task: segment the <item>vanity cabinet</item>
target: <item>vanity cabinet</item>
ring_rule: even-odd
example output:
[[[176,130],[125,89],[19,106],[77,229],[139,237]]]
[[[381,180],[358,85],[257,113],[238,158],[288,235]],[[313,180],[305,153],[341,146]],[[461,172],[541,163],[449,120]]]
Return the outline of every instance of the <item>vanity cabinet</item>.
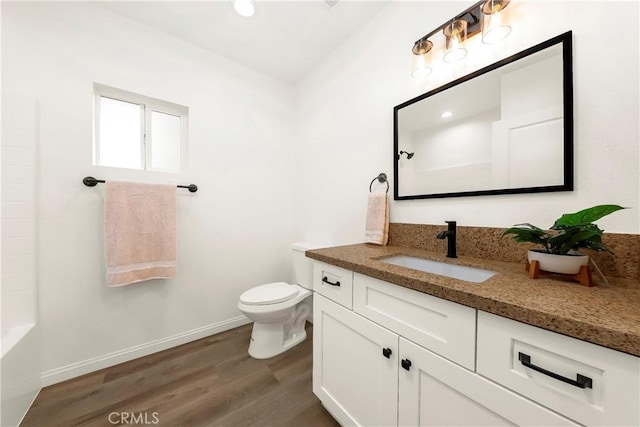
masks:
[[[475,358],[476,310],[355,273],[351,276],[343,271],[331,269],[319,262],[314,271],[314,286],[327,286],[323,278],[346,280],[352,285],[353,297],[349,299],[330,288],[324,288],[331,298],[318,291],[314,297],[313,390],[332,415],[343,425],[383,426],[406,425],[573,425],[570,421],[475,374]],[[343,304],[345,300],[352,301],[353,310]]]

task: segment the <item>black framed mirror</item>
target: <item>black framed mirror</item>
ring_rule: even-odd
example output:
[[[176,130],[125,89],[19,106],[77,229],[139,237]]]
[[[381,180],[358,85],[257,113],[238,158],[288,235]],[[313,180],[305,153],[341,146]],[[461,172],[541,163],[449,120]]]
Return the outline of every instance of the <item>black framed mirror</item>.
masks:
[[[394,107],[394,199],[399,200],[563,191],[573,191],[573,93],[572,70],[572,33],[569,31],[419,96]]]

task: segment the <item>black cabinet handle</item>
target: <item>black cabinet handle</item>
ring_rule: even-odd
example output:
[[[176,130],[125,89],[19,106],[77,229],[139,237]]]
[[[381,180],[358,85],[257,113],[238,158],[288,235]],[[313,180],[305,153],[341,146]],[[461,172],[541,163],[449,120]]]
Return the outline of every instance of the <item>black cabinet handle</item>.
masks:
[[[402,359],[401,361],[401,365],[405,370],[409,371],[411,366],[411,361],[408,359]]]
[[[322,278],[322,282],[326,283],[332,286],[340,286],[340,281],[336,281],[335,283],[330,282],[326,276]]]
[[[390,358],[391,353],[392,355],[392,350],[389,348],[383,348],[382,351],[383,356],[387,358]]]
[[[583,389],[588,388],[592,388],[592,379],[577,373],[577,379],[573,380],[542,368],[531,363],[531,358],[529,355],[519,352],[518,355],[518,359],[524,366],[563,382],[567,383],[579,388]]]

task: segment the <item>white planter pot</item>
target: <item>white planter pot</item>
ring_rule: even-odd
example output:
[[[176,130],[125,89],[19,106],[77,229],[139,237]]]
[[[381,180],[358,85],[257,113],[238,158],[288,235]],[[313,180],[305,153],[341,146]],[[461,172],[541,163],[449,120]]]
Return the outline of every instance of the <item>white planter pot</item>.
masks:
[[[534,260],[538,261],[540,265],[540,269],[549,272],[568,274],[575,274],[579,272],[582,265],[588,265],[589,259],[589,255],[576,254],[558,255],[544,252],[540,252],[533,250],[528,250],[528,259],[530,263]]]

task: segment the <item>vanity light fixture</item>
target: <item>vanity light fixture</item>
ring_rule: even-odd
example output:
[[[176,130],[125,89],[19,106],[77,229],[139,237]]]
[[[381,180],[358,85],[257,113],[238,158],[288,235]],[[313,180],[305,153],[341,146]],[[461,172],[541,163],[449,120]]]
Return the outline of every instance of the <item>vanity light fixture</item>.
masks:
[[[444,27],[443,32],[445,39],[445,52],[443,60],[448,63],[453,63],[461,60],[468,54],[464,44],[467,38],[467,21],[460,19],[456,19],[446,26]]]
[[[412,77],[417,78],[421,78],[427,76],[432,72],[432,68],[430,67],[431,57],[431,52],[433,47],[433,43],[425,38],[424,38],[415,42],[415,43],[412,49],[413,56],[412,67]]]
[[[252,17],[255,11],[254,0],[234,0],[234,7],[237,13],[244,17]]]
[[[482,11],[481,19],[482,23],[482,41],[487,44],[490,44],[498,42],[506,38],[511,33],[511,28],[506,19],[504,10],[509,4],[511,0],[488,0],[483,3],[481,11]]]
[[[510,34],[511,28],[504,13],[505,8],[510,4],[512,0],[481,0],[424,36],[415,42],[412,49],[412,77],[419,78],[429,75],[432,71],[433,64],[439,50],[439,46],[443,46],[443,60],[447,63],[452,63],[462,60],[467,54],[466,41],[478,34],[482,34],[482,41],[486,44],[494,43],[504,39]]]

